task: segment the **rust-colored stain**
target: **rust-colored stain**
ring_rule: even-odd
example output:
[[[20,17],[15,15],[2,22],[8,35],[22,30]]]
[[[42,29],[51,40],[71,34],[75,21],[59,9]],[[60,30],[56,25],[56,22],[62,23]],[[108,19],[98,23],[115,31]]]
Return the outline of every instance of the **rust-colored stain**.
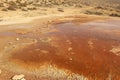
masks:
[[[107,21],[105,22],[91,22],[78,25],[74,23],[69,23],[57,24],[50,28],[52,29],[57,29],[52,32],[46,33],[41,35],[37,37],[38,42],[35,44],[33,44],[23,49],[18,50],[17,52],[13,52],[11,57],[9,58],[14,62],[16,62],[16,64],[21,64],[18,66],[22,66],[27,65],[31,67],[34,66],[41,65],[44,63],[49,63],[55,65],[59,68],[66,69],[71,71],[74,73],[82,74],[93,79],[102,80],[104,80],[108,78],[112,78],[114,80],[119,80],[120,78],[120,56],[118,53],[120,53],[120,52],[118,49],[117,52],[118,56],[113,52],[111,51],[116,47],[118,48],[120,45],[120,33],[120,26],[118,26],[119,22],[117,24],[117,22],[113,24],[111,21]],[[118,25],[113,25],[116,24]]]

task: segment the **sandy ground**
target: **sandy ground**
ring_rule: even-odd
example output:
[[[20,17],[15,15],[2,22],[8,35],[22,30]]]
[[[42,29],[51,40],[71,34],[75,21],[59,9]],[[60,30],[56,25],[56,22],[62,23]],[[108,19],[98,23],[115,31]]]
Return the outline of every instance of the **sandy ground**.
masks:
[[[68,60],[72,61],[72,58],[68,56],[64,54],[66,47],[69,47],[68,50],[69,51],[73,50],[70,46],[63,42],[66,41],[70,44],[70,40],[66,40],[66,37],[62,37],[58,34],[59,38],[49,35],[49,33],[54,32],[60,32],[56,29],[51,29],[51,26],[61,23],[72,22],[77,22],[76,25],[81,25],[81,24],[90,22],[99,21],[104,23],[105,20],[113,20],[113,26],[114,24],[119,27],[120,18],[114,18],[106,16],[102,16],[88,15],[82,14],[81,11],[85,9],[73,8],[74,7],[68,8],[64,8],[64,12],[61,12],[57,10],[59,8],[44,8],[44,7],[39,10],[25,12],[23,11],[14,11],[6,12],[0,11],[0,69],[1,71],[0,76],[0,80],[10,80],[14,75],[19,74],[24,74],[26,80],[77,80],[93,80],[98,79],[96,80],[106,79],[110,80],[111,78],[112,73],[111,72],[107,72],[110,73],[110,75],[101,76],[104,74],[98,75],[97,73],[95,77],[94,73],[89,75],[88,72],[84,72],[84,68],[82,69],[84,73],[80,72],[79,73],[79,68],[74,70],[74,66],[69,69],[69,66],[75,65],[71,63],[70,64],[70,65],[66,67],[66,63],[62,65],[63,62],[54,62],[57,63],[62,63],[56,65],[50,63],[52,62],[46,62],[47,59],[49,61],[50,54],[48,58],[47,56],[44,58],[45,55],[49,53],[49,49],[50,50],[52,50],[50,53],[54,53],[54,48],[53,48],[47,44],[49,44],[53,46],[57,49],[56,47],[61,48],[61,50],[63,50],[62,54],[56,54],[59,55],[63,56],[65,55],[65,59],[69,57]],[[119,54],[120,50],[119,49],[119,45],[115,45],[119,43],[119,42],[112,43],[110,40],[110,45],[103,40],[104,41],[100,44],[105,44],[108,46],[112,46],[109,51],[116,55],[113,59],[114,60],[118,62],[113,64],[117,65],[118,70],[120,70],[120,65],[118,64],[120,59]],[[113,76],[115,73],[115,75],[112,79],[116,80],[120,78],[119,74],[120,74],[119,72],[110,67],[113,72]],[[40,50],[40,53],[44,53],[44,55],[40,55],[34,56],[37,52],[31,52],[33,53],[28,52],[33,49],[35,49],[35,51],[39,51]],[[90,41],[88,41],[88,44],[91,49],[93,48],[93,43],[90,39]],[[115,29],[116,34],[115,35],[120,37],[120,32]],[[29,55],[25,56],[25,52],[29,53],[31,54]],[[59,40],[60,38],[64,40],[59,43]],[[61,42],[65,44],[63,46]],[[41,50],[38,48],[44,48]],[[56,61],[59,60],[55,58]],[[105,66],[101,66],[100,68],[101,68]],[[108,31],[103,31],[103,32],[107,32]],[[41,56],[42,57],[37,57],[37,56]],[[110,22],[106,23],[109,24]],[[17,53],[20,52],[21,54]],[[98,45],[100,45],[99,44],[95,44]],[[25,51],[22,50],[26,49],[25,50]],[[108,30],[109,33],[109,28]],[[50,41],[53,40],[52,42]],[[29,46],[34,46],[32,47]],[[80,66],[79,64],[78,67]]]
[[[33,19],[47,17],[56,16],[60,17],[58,16],[64,16],[75,15],[84,14],[84,13],[87,9],[91,9],[94,7],[85,7],[81,8],[73,7],[65,7],[62,6],[53,8],[39,7],[41,8],[37,10],[27,11],[19,11],[21,10],[13,11],[0,11],[0,24],[2,25],[6,24],[4,25],[9,24],[18,23],[22,23],[23,22],[24,23],[29,22]],[[57,10],[60,8],[62,8],[63,12]]]

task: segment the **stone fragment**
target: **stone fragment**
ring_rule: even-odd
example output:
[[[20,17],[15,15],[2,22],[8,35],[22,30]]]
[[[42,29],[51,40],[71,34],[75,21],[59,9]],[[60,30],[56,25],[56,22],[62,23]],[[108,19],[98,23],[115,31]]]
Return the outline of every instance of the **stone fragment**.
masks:
[[[15,39],[18,41],[21,39],[17,38]]]
[[[64,12],[63,8],[58,8],[59,13],[60,12]]]
[[[72,49],[72,47],[70,47],[69,46],[68,51],[71,51]]]
[[[19,74],[21,75],[14,75],[12,78],[12,80],[25,80],[24,76],[25,77],[23,74]]]
[[[22,7],[21,10],[23,11],[27,11],[29,10],[25,7]]]
[[[8,9],[7,8],[3,8],[0,10],[4,11],[8,11]]]

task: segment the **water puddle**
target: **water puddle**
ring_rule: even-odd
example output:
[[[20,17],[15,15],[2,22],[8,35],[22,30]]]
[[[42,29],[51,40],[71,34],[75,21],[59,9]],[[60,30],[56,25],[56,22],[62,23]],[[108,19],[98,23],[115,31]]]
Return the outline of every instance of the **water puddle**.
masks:
[[[120,56],[116,55],[110,51],[112,50],[114,46],[119,46],[120,44],[120,29],[119,25],[114,25],[110,26],[111,24],[109,26],[109,22],[90,22],[92,23],[88,23],[79,25],[72,23],[66,23],[54,25],[52,28],[51,26],[51,30],[55,29],[55,31],[43,34],[39,39],[37,43],[35,44],[33,44],[23,49],[19,49],[18,51],[11,53],[11,55],[10,60],[17,64],[19,64],[19,66],[22,66],[27,65],[32,68],[32,67],[39,66],[45,63],[47,63],[55,65],[59,68],[66,69],[71,71],[74,73],[82,74],[91,78],[99,80],[102,80],[108,78],[110,74],[111,76],[111,78],[117,80],[120,78]]]

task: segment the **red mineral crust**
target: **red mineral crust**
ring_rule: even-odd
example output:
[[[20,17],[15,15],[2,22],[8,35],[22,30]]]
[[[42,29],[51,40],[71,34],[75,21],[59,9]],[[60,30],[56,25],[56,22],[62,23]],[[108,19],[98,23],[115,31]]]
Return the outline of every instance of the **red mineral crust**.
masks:
[[[47,33],[43,34],[42,34],[36,38],[38,41],[38,42],[27,47],[11,53],[12,55],[10,58],[12,61],[20,66],[28,65],[28,66],[32,68],[33,67],[39,66],[45,63],[48,63],[56,66],[61,69],[65,69],[69,70],[74,73],[82,74],[89,78],[100,80],[103,80],[109,78],[113,78],[111,79],[116,80],[120,79],[120,26],[116,25],[112,24],[115,22],[113,21],[107,20],[109,21],[101,22],[89,22],[81,24],[80,25],[75,23],[60,23],[53,25],[50,29],[54,31],[50,32]],[[120,25],[120,23],[116,21],[116,23],[114,24],[118,24]]]

